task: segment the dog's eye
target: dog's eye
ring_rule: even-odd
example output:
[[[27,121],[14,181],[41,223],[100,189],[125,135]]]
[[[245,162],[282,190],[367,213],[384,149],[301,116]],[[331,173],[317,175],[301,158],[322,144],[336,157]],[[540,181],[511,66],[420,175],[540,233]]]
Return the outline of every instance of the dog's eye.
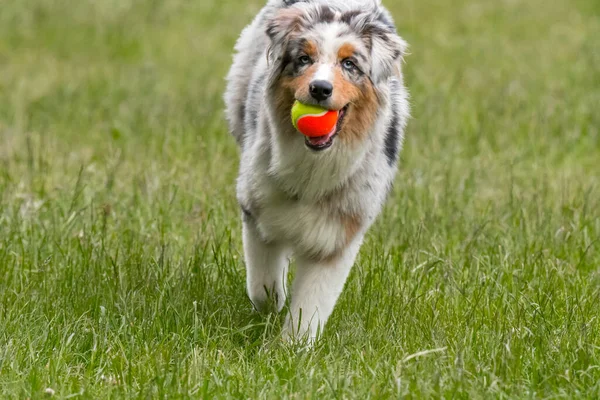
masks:
[[[303,66],[306,65],[310,64],[312,60],[310,60],[312,59],[308,56],[305,55],[298,58],[298,63]]]
[[[342,64],[343,68],[349,71],[353,71],[357,69],[357,67],[352,60],[348,59],[346,59],[342,61]]]

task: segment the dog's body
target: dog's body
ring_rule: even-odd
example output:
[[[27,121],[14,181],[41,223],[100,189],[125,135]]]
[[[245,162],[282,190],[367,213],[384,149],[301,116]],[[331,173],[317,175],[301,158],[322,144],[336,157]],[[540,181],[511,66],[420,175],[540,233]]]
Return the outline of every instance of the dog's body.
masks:
[[[262,310],[273,304],[278,311],[285,304],[288,257],[294,255],[298,261],[290,312],[283,332],[290,338],[305,336],[314,340],[330,315],[353,264],[366,232],[381,210],[394,178],[405,125],[409,115],[408,96],[403,84],[399,65],[407,44],[396,34],[390,14],[375,0],[270,0],[253,22],[243,32],[236,47],[237,52],[229,76],[225,99],[230,127],[242,150],[237,192],[243,212],[243,233],[248,295],[257,309]],[[317,143],[305,138],[292,127],[290,110],[295,99],[340,111],[340,122],[331,137],[323,137]]]

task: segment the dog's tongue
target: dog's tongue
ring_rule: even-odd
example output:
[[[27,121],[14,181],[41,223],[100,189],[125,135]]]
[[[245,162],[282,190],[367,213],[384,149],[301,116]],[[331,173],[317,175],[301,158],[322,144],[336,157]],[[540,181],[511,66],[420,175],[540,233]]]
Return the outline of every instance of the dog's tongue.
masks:
[[[324,136],[314,137],[307,137],[307,139],[312,145],[317,146],[323,145],[327,143],[331,138],[335,132],[335,130],[329,134]]]

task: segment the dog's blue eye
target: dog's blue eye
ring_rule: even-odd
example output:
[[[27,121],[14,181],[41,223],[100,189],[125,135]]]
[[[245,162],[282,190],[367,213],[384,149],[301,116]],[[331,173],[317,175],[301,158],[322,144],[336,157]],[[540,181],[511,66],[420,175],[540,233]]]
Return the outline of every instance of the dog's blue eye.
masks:
[[[355,64],[351,60],[347,59],[342,62],[342,65],[346,70],[351,71],[355,70],[357,68]]]
[[[303,56],[299,57],[298,61],[300,65],[307,65],[312,62],[311,61],[310,57],[306,56]]]

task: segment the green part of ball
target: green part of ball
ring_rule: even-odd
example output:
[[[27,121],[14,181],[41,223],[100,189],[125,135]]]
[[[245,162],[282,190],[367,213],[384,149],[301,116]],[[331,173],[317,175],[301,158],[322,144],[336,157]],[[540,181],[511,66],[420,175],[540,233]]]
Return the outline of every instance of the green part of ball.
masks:
[[[313,105],[304,104],[296,100],[291,110],[291,114],[292,122],[295,128],[298,129],[297,122],[299,118],[308,115],[318,116],[328,112],[328,109]]]

